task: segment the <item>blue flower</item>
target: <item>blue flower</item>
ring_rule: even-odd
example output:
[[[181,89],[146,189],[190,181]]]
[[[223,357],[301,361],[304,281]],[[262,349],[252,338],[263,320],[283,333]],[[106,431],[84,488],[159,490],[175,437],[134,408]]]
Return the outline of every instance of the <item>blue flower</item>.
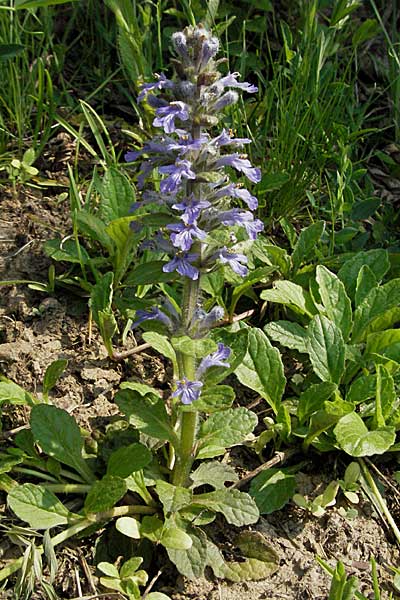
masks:
[[[179,251],[171,261],[163,266],[163,272],[170,272],[177,271],[180,275],[188,277],[193,280],[197,280],[199,276],[199,269],[193,266],[190,261],[198,259],[198,254],[192,253],[180,253]]]
[[[184,211],[181,217],[182,221],[187,224],[192,223],[198,219],[202,211],[203,210],[211,206],[211,202],[204,200],[199,200],[195,198],[192,194],[190,198],[185,198],[182,202],[171,205],[175,210]]]
[[[224,225],[232,226],[236,225],[244,227],[250,239],[254,240],[257,238],[257,234],[263,230],[264,226],[262,222],[258,219],[254,219],[254,217],[252,213],[248,211],[242,211],[239,209],[235,208],[228,211],[221,213],[220,218]]]
[[[193,243],[193,238],[196,238],[200,240],[204,240],[206,236],[206,233],[197,227],[196,222],[187,224],[183,223],[178,223],[167,225],[167,229],[173,231],[170,237],[173,245],[179,248],[184,251],[189,251]]]
[[[153,126],[158,127],[163,127],[166,133],[171,133],[176,130],[175,123],[175,119],[180,119],[181,121],[185,121],[189,119],[189,109],[188,105],[181,101],[173,101],[169,105],[161,107],[156,110],[157,117],[153,121]]]
[[[182,403],[186,405],[190,404],[199,398],[201,393],[201,389],[203,385],[201,381],[191,381],[184,377],[183,379],[176,381],[176,390],[171,394],[173,398],[174,397],[180,398]]]
[[[211,140],[211,144],[217,147],[221,147],[225,145],[236,145],[240,146],[242,145],[251,143],[251,140],[248,138],[234,138],[225,128],[220,135]]]
[[[157,80],[156,82],[148,83],[144,84],[140,86],[141,91],[137,99],[137,103],[143,101],[145,97],[150,90],[160,90],[164,88],[174,88],[174,83],[167,79],[163,73],[159,74],[161,75],[156,74]]]
[[[232,87],[239,88],[249,93],[254,93],[258,91],[257,87],[247,82],[237,82],[237,78],[241,75],[237,72],[233,73],[230,73],[226,76],[218,80],[218,84],[219,83],[226,87]]]
[[[205,371],[211,367],[217,366],[229,368],[230,364],[225,361],[229,358],[231,353],[231,349],[222,343],[218,343],[217,351],[203,358],[196,372],[196,377],[201,378]]]
[[[228,264],[229,266],[234,272],[243,277],[247,275],[248,271],[247,267],[243,264],[247,264],[248,260],[246,256],[242,254],[236,253],[225,247],[218,253],[218,258],[222,264]]]
[[[137,327],[141,323],[147,320],[157,320],[164,324],[168,329],[173,330],[173,324],[170,318],[163,312],[157,307],[152,307],[148,310],[142,310],[140,309],[136,311],[136,321],[132,324],[132,328]]]
[[[160,189],[162,193],[168,192],[171,193],[178,191],[182,178],[187,179],[196,179],[196,174],[191,168],[192,166],[190,162],[186,160],[178,160],[172,165],[160,167],[159,170],[162,174],[168,174],[169,176],[160,183]]]
[[[254,183],[258,183],[261,179],[261,171],[259,168],[253,167],[248,159],[238,154],[232,154],[223,156],[216,161],[216,167],[218,168],[224,166],[231,166],[237,170],[244,173],[247,178]]]
[[[238,198],[245,202],[250,209],[253,210],[257,209],[258,205],[258,201],[256,197],[250,194],[250,193],[247,189],[243,188],[236,184],[231,183],[221,188],[216,192],[215,197],[218,198],[226,196],[231,197]]]

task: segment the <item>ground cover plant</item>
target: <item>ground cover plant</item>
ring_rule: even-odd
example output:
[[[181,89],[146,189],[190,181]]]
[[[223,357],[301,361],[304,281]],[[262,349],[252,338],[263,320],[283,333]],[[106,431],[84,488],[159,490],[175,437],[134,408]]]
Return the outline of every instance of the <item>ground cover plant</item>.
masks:
[[[229,3],[143,3],[116,1],[89,4],[32,0],[2,5],[1,76],[11,82],[1,97],[5,206],[11,215],[23,197],[42,231],[47,219],[52,229],[21,270],[15,261],[29,241],[6,259],[1,316],[8,326],[0,340],[2,420],[0,474],[3,505],[0,582],[5,598],[119,597],[158,600],[192,597],[253,597],[393,598],[398,591],[398,494],[396,473],[399,418],[399,258],[393,196],[377,195],[377,161],[392,181],[398,177],[396,147],[382,144],[396,139],[396,39],[389,15],[373,2],[369,11],[356,2],[241,3],[235,19]],[[362,63],[381,32],[390,55],[385,90],[368,90]],[[69,157],[60,182],[50,172],[53,130],[59,131]],[[94,55],[72,68],[68,57],[79,56],[85,46],[104,50],[98,67]],[[57,331],[42,358],[30,354],[47,332]],[[82,334],[66,345],[78,317],[89,339],[82,344]],[[91,34],[74,37],[75,24],[85,17]],[[385,101],[392,110],[381,124],[376,117]],[[88,406],[82,413],[76,401],[78,388]],[[305,576],[287,575],[287,560]],[[372,542],[358,545],[351,540],[366,538],[370,526]],[[13,344],[19,326],[26,344]],[[377,524],[377,518],[388,528],[390,543]],[[39,203],[50,208],[36,219]],[[25,84],[24,102],[14,106]],[[100,397],[106,412],[95,413]],[[107,115],[111,103],[116,105],[112,118]],[[343,533],[343,547],[333,546]],[[81,567],[70,559],[76,551]],[[79,379],[83,386],[68,390]]]

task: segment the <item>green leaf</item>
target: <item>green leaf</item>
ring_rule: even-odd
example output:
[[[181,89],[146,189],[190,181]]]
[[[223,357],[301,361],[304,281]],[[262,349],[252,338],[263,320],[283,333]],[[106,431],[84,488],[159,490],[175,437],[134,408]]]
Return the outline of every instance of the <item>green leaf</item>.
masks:
[[[19,44],[0,44],[0,62],[3,61],[9,60],[24,52],[25,51],[25,47]]]
[[[17,10],[22,9],[28,9],[46,7],[63,4],[70,2],[78,1],[76,0],[15,0],[14,8]]]
[[[312,384],[300,395],[297,408],[297,414],[300,424],[301,424],[315,412],[323,407],[325,401],[328,401],[337,389],[337,385],[335,383],[327,382],[316,384]]]
[[[359,252],[350,259],[345,262],[338,272],[338,276],[344,284],[349,297],[354,301],[358,275],[363,266],[366,265],[371,269],[375,276],[377,281],[381,281],[384,276],[390,268],[389,256],[387,251],[382,249],[377,249],[364,252],[365,251]]]
[[[307,435],[304,441],[304,446],[306,450],[312,442],[322,433],[327,431],[341,419],[345,415],[352,412],[355,406],[338,398],[334,401],[328,401],[323,404],[323,409],[319,410],[311,416],[310,422],[308,429]]]
[[[264,236],[259,236],[256,241],[252,245],[252,254],[261,261],[271,266],[276,266],[281,273],[285,276],[290,272],[290,258],[286,250],[277,246],[273,245],[269,242],[268,242]]]
[[[165,273],[162,269],[165,264],[167,264],[167,261],[151,261],[137,265],[130,271],[129,271],[124,280],[124,285],[130,286],[149,285],[165,282],[169,282],[177,277],[177,275],[173,273]]]
[[[366,354],[383,353],[386,349],[395,344],[400,343],[400,329],[388,329],[385,331],[369,334],[367,337],[367,341],[365,351]]]
[[[346,396],[346,400],[355,404],[359,404],[365,402],[371,398],[375,397],[376,389],[376,375],[362,375],[353,381],[348,391]]]
[[[209,485],[215,488],[216,490],[221,489],[225,489],[225,483],[238,481],[238,477],[234,469],[229,465],[219,462],[214,461],[208,462],[201,463],[199,467],[195,471],[191,473],[190,478],[193,482],[191,488],[194,489],[203,485]]]
[[[322,220],[312,224],[305,229],[301,231],[298,239],[294,247],[292,258],[293,270],[297,271],[300,265],[308,260],[315,255],[315,249],[325,229],[325,224]]]
[[[101,572],[110,577],[119,578],[119,574],[118,570],[116,566],[108,562],[103,561],[99,563],[98,562],[97,567]]]
[[[280,190],[284,185],[290,181],[290,174],[283,172],[279,173],[270,173],[264,174],[260,182],[257,186],[257,193],[259,194],[274,190]]]
[[[161,537],[160,542],[164,547],[168,549],[183,550],[187,550],[191,548],[192,544],[192,540],[190,536],[182,529],[172,525],[164,526]]]
[[[122,478],[128,477],[134,472],[141,470],[152,461],[152,454],[143,444],[137,443],[132,444],[119,448],[110,455],[107,466],[107,474]]]
[[[393,378],[383,365],[376,365],[376,387],[375,410],[371,425],[371,429],[377,429],[389,425],[395,426],[396,422],[392,423],[390,418],[397,398],[394,381]]]
[[[264,330],[270,338],[284,346],[302,353],[307,353],[307,333],[306,329],[297,323],[289,321],[281,320],[268,323],[264,328]]]
[[[156,490],[164,510],[164,514],[177,512],[178,511],[191,503],[192,499],[192,495],[191,491],[185,488],[173,485],[159,479],[156,483]]]
[[[61,462],[74,468],[83,476],[86,481],[92,482],[94,477],[87,464],[82,457],[82,452],[83,442],[78,425],[72,416],[65,411],[52,405],[40,404],[32,408],[30,420],[31,429],[35,440],[48,455],[55,458]]]
[[[316,316],[311,321],[308,327],[307,333],[308,337],[308,350],[311,362],[315,373],[323,381],[327,381],[335,383],[339,383],[344,371],[345,353],[345,346],[341,332],[335,324],[324,316]]]
[[[255,501],[261,514],[270,514],[286,505],[293,495],[296,487],[296,482],[294,476],[282,470],[271,468],[260,473],[252,480],[249,492]]]
[[[211,353],[215,352],[217,348],[217,344],[210,338],[205,338],[193,339],[188,336],[182,336],[180,337],[172,337],[171,340],[172,345],[175,350],[183,354],[194,357],[200,359],[206,356]]]
[[[353,48],[377,36],[380,30],[380,26],[375,19],[365,19],[355,31],[352,37]]]
[[[259,512],[256,503],[248,494],[235,489],[224,489],[194,496],[193,503],[195,505],[203,506],[209,510],[223,514],[228,523],[238,526],[248,525],[257,522],[259,518]]]
[[[251,328],[248,332],[248,350],[241,364],[236,368],[235,373],[239,380],[242,384],[259,393],[270,405],[277,414],[282,396],[285,388],[286,380],[280,353],[278,349],[273,347],[266,336],[263,331],[257,328]]]
[[[320,296],[323,304],[326,310],[326,314],[329,319],[334,322],[341,331],[345,342],[349,338],[352,326],[352,312],[351,301],[347,294],[343,283],[337,276],[322,265],[318,265],[316,269],[316,279],[318,283]]]
[[[372,289],[376,287],[378,282],[374,273],[368,265],[363,265],[357,276],[357,282],[355,294],[355,303],[356,307],[360,305],[367,296]]]
[[[90,213],[82,211],[76,212],[76,218],[80,232],[91,239],[98,242],[113,256],[114,251],[114,243],[107,233],[105,224],[103,222],[100,218]]]
[[[134,220],[132,216],[125,216],[114,220],[109,223],[106,228],[106,231],[109,236],[114,242],[119,254],[117,262],[119,266],[123,264],[128,265],[131,261],[133,247],[138,243],[133,231],[130,226],[131,222]]]
[[[301,313],[311,317],[318,312],[313,302],[310,294],[299,285],[291,281],[284,280],[286,281],[275,281],[273,289],[264,290],[260,295],[261,299],[289,306],[298,309]]]
[[[243,531],[235,541],[242,553],[247,559],[241,562],[230,562],[226,564],[232,572],[238,577],[239,581],[247,581],[251,580],[256,581],[268,578],[279,569],[280,558],[275,549],[271,546],[260,532],[254,531]]]
[[[146,596],[146,599],[149,600],[171,600],[171,598],[163,593],[157,592],[152,592]]]
[[[363,301],[357,308],[354,315],[354,322],[352,339],[353,343],[364,341],[367,334],[369,325],[378,317],[393,309],[398,308],[400,301],[400,278],[389,281],[380,287],[375,288],[367,295]]]
[[[79,519],[78,515],[73,515],[60,501],[53,493],[41,486],[30,483],[15,486],[8,495],[7,502],[12,511],[23,521],[27,522],[30,527],[37,529],[47,529],[61,525],[67,525],[72,518]]]
[[[90,257],[85,248],[74,240],[70,239],[65,241],[57,239],[53,239],[45,242],[44,246],[44,250],[47,256],[58,262],[63,261],[78,264],[88,265],[90,261]]]
[[[243,407],[231,409],[213,414],[205,421],[201,425],[198,438],[198,449],[197,458],[210,458],[223,453],[225,448],[239,444],[244,441],[249,434],[253,431],[258,421],[257,416],[252,412]]]
[[[153,402],[147,396],[143,396],[131,389],[122,389],[115,395],[115,402],[123,413],[127,416],[129,423],[147,435],[165,441],[169,441],[175,445],[178,443],[177,436],[170,424],[170,420],[165,407],[165,403],[163,399]]]
[[[177,567],[179,572],[186,577],[193,580],[204,576],[204,571],[208,563],[207,542],[208,542],[206,534],[200,529],[189,525],[186,529],[186,533],[190,536],[192,543],[191,547],[185,551],[168,548],[167,552],[170,559]]]
[[[132,204],[135,200],[135,192],[128,178],[114,167],[108,167],[102,179],[96,182],[97,189],[101,197],[100,212],[102,219],[107,223],[121,217],[128,216]]]
[[[140,521],[132,517],[119,517],[115,523],[115,527],[119,532],[128,537],[134,539],[140,539]]]
[[[114,273],[111,271],[104,274],[93,287],[91,292],[90,305],[92,312],[93,318],[98,326],[100,327],[100,319],[99,314],[100,312],[107,313],[111,313],[112,309],[113,291],[113,287]]]
[[[43,392],[46,394],[54,387],[62,373],[63,373],[68,363],[68,359],[59,359],[54,361],[47,367],[44,378],[43,383]]]
[[[195,409],[209,414],[230,408],[235,398],[234,390],[230,386],[222,385],[211,386],[202,391],[200,398],[192,403],[188,408],[190,410]],[[183,410],[186,407],[182,407]]]
[[[106,475],[100,480],[95,482],[88,493],[85,500],[84,509],[86,513],[96,513],[105,511],[114,507],[115,504],[126,494],[127,488],[126,482],[121,478],[110,475]]]
[[[8,379],[0,375],[0,407],[4,403],[27,405],[33,405],[35,401],[31,394],[15,383]]]
[[[337,442],[344,451],[351,456],[356,457],[371,456],[377,454],[383,454],[394,444],[395,438],[395,431],[393,427],[386,427],[377,429],[373,431],[369,431],[360,416],[357,413],[353,412],[342,417],[337,424],[334,430]]]
[[[175,351],[173,347],[166,336],[164,336],[156,332],[145,332],[141,335],[145,342],[149,343],[153,349],[154,349],[165,357],[171,360],[177,372],[177,360]]]
[[[133,577],[138,575],[138,570],[139,566],[143,563],[143,557],[132,557],[125,561],[120,569],[120,574],[119,572],[121,578]],[[146,577],[146,583],[147,581],[147,575]]]

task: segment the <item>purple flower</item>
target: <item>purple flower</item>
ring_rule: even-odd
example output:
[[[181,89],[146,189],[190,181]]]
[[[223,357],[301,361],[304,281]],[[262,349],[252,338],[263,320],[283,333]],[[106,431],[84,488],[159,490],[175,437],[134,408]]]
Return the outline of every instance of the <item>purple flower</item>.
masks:
[[[224,367],[229,368],[230,364],[224,361],[229,358],[231,353],[231,349],[222,343],[218,343],[218,347],[216,351],[202,359],[198,368],[195,375],[199,378],[203,375],[205,371],[211,367]]]
[[[187,224],[183,223],[177,223],[173,224],[167,225],[167,229],[175,232],[171,234],[171,240],[174,246],[179,248],[184,251],[189,251],[193,243],[193,238],[196,238],[200,240],[204,240],[206,236],[205,232],[198,228],[196,223]]]
[[[221,214],[220,217],[223,224],[229,226],[238,225],[244,227],[250,239],[254,240],[257,238],[257,234],[263,230],[264,226],[262,222],[258,219],[254,219],[253,214],[248,211],[242,211],[239,209],[235,208]]]
[[[201,381],[191,381],[184,377],[182,378],[184,379],[176,381],[176,390],[172,393],[172,397],[180,397],[182,403],[186,405],[190,404],[199,398],[201,393],[201,389],[203,385]]]
[[[258,201],[256,197],[250,194],[250,192],[246,189],[241,187],[236,184],[229,184],[218,190],[216,194],[216,198],[227,196],[231,197],[238,198],[245,202],[251,210],[257,209],[258,205]]]
[[[247,275],[248,271],[247,267],[242,264],[243,263],[247,264],[248,260],[246,256],[242,254],[235,253],[225,247],[219,252],[218,256],[222,264],[228,264],[233,271],[239,275],[243,277]]]
[[[232,144],[240,146],[240,145],[252,143],[249,138],[234,138],[225,128],[220,135],[213,139],[210,143],[218,147],[226,145],[232,145]]]
[[[208,201],[195,199],[193,195],[188,199],[184,199],[183,201],[172,206],[175,210],[184,211],[183,215],[181,217],[182,221],[186,224],[190,224],[197,220],[202,210],[211,206],[211,203]]]
[[[237,170],[244,173],[247,178],[254,183],[258,183],[261,179],[261,170],[252,166],[249,160],[245,158],[238,154],[232,154],[230,155],[226,155],[220,158],[216,162],[216,167],[218,168],[222,166],[231,166]]]
[[[214,111],[219,111],[225,108],[234,104],[238,101],[239,97],[238,93],[230,90],[224,94],[214,103],[213,107],[212,107]]]
[[[194,171],[192,171],[190,162],[186,160],[177,160],[174,165],[170,165],[164,166],[159,168],[160,173],[165,174],[169,174],[169,176],[161,182],[160,189],[162,193],[168,192],[173,193],[177,191],[181,182],[182,178],[187,179],[195,179],[196,175]]]
[[[138,189],[143,189],[145,182],[145,181],[150,173],[151,173],[153,169],[153,165],[151,161],[145,161],[141,163],[140,168],[140,174],[138,177],[137,181]]]
[[[187,47],[186,37],[184,33],[182,32],[175,32],[172,36],[172,42],[175,50],[185,61],[190,59],[189,58]]]
[[[150,90],[160,90],[164,88],[174,88],[174,83],[166,78],[162,72],[160,75],[156,74],[158,80],[155,82],[144,84],[140,86],[141,91],[137,99],[137,103],[143,101],[145,97]]]
[[[153,126],[158,127],[163,127],[166,133],[171,133],[175,131],[175,119],[178,118],[183,121],[189,120],[189,109],[188,105],[183,102],[179,101],[174,101],[167,106],[161,107],[156,110],[157,117],[153,121]]]
[[[136,311],[136,321],[133,323],[132,328],[137,327],[141,323],[147,320],[157,320],[163,323],[167,328],[172,330],[173,326],[171,319],[163,312],[157,307],[153,307],[149,310],[140,310],[140,309]]]
[[[257,87],[247,82],[237,82],[237,78],[241,75],[237,72],[233,73],[230,73],[226,76],[220,79],[218,82],[219,83],[226,87],[234,87],[239,88],[249,93],[254,93],[258,91]]]
[[[201,70],[206,66],[210,59],[214,57],[218,51],[219,47],[219,42],[217,38],[213,37],[205,40],[202,46],[200,54],[200,61],[199,66]]]
[[[199,269],[193,266],[190,261],[198,259],[198,254],[192,253],[177,253],[175,257],[168,263],[163,266],[163,272],[170,272],[177,271],[180,275],[188,277],[193,280],[197,280],[199,276]]]

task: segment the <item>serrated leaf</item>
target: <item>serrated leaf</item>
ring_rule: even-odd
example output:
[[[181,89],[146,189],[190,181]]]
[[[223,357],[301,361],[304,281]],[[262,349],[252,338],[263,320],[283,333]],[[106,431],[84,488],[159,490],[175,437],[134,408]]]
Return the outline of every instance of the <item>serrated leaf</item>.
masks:
[[[131,389],[122,389],[115,395],[115,402],[128,419],[129,423],[149,436],[165,441],[170,441],[174,446],[178,444],[177,436],[170,424],[170,420],[166,410],[164,400],[161,399],[155,402],[150,401],[147,396],[142,396],[137,392]]]
[[[286,505],[293,495],[296,487],[296,482],[294,476],[282,470],[271,468],[260,473],[252,480],[249,492],[255,501],[261,514],[270,514]]]
[[[216,456],[223,453],[225,448],[238,444],[244,441],[249,434],[253,431],[258,421],[257,416],[246,408],[241,407],[239,408],[231,409],[213,414],[205,421],[201,425],[198,438],[198,449],[197,458],[206,458]],[[216,454],[214,452],[218,450]]]
[[[315,255],[315,248],[323,233],[325,228],[325,224],[323,221],[319,221],[310,225],[306,229],[302,230],[294,247],[292,256],[293,270],[296,271],[302,263],[306,262],[311,257]]]
[[[390,264],[387,250],[376,249],[374,250],[359,252],[351,258],[345,262],[338,272],[338,276],[342,281],[350,298],[354,301],[358,275],[364,265],[368,265],[374,274],[378,282],[381,281],[384,276],[390,268]]]
[[[119,448],[110,455],[107,466],[107,474],[122,478],[128,477],[134,472],[141,470],[152,461],[152,454],[144,444],[137,443],[132,444]]]
[[[173,485],[159,479],[156,483],[156,490],[164,510],[164,514],[176,512],[191,503],[192,499],[192,494],[190,490],[182,487]]]
[[[172,345],[175,350],[183,354],[190,356],[195,357],[199,359],[203,358],[209,354],[215,352],[217,348],[217,344],[213,340],[209,338],[205,338],[193,339],[188,336],[182,336],[180,337],[172,337],[171,340]]]
[[[102,179],[96,181],[96,186],[101,198],[99,209],[104,222],[107,223],[114,220],[128,215],[132,204],[135,200],[135,192],[128,178],[114,167],[108,167]]]
[[[43,392],[46,394],[54,387],[62,373],[63,373],[68,363],[68,359],[59,359],[54,361],[47,367],[44,378],[43,383]]]
[[[300,395],[297,408],[297,415],[300,423],[302,423],[315,412],[323,407],[323,403],[329,400],[333,394],[337,389],[337,384],[330,382],[324,382],[317,384],[312,384]]]
[[[181,574],[193,580],[204,576],[204,571],[208,563],[207,543],[208,543],[206,534],[200,529],[192,526],[188,526],[186,532],[190,537],[192,541],[191,547],[185,551],[168,548],[167,552],[170,559],[176,566]]]
[[[83,441],[77,424],[73,417],[64,410],[51,405],[43,404],[39,404],[32,408],[30,420],[31,429],[35,440],[48,455],[55,458],[61,462],[74,468],[83,476],[85,480],[91,482],[95,479],[87,464],[82,457]]]
[[[242,384],[259,393],[270,405],[276,414],[278,412],[282,396],[285,388],[286,380],[284,374],[284,370],[279,350],[273,347],[264,332],[257,328],[251,328],[248,332],[248,350],[241,364],[236,368],[235,373],[239,380]]]
[[[339,421],[334,429],[334,433],[337,441],[341,448],[348,454],[355,457],[371,456],[377,454],[383,454],[394,444],[395,438],[395,431],[393,427],[384,427],[373,431],[369,431],[362,419],[357,413],[353,412],[342,417]]]
[[[124,535],[133,539],[140,539],[140,522],[136,519],[132,517],[121,517],[116,520],[115,526],[118,531]]]
[[[296,350],[301,353],[307,353],[307,333],[305,328],[294,322],[281,320],[269,323],[264,327],[264,330],[269,337],[280,344],[288,348]]]
[[[142,336],[145,342],[149,343],[153,349],[154,349],[165,357],[171,360],[177,372],[177,361],[176,354],[173,347],[166,336],[164,336],[156,332],[143,332]]]
[[[325,317],[318,315],[312,319],[307,329],[308,341],[308,353],[315,373],[323,381],[327,381],[335,383],[339,383],[344,371],[345,357],[345,345],[343,339],[342,333],[334,323]]]
[[[257,522],[259,517],[259,512],[256,503],[248,494],[235,489],[226,489],[193,496],[193,504],[203,506],[209,510],[223,514],[228,523],[238,526],[243,526]]]
[[[368,265],[363,265],[357,276],[357,282],[355,294],[355,303],[356,307],[360,305],[370,292],[373,288],[377,287],[378,282],[376,277],[374,273]]]
[[[191,488],[194,489],[203,485],[209,485],[215,488],[216,490],[225,488],[225,483],[238,481],[238,477],[234,469],[229,465],[215,461],[207,462],[201,463],[199,467],[195,471],[191,473],[190,478],[193,482]]]
[[[274,282],[273,288],[265,290],[260,294],[261,299],[271,302],[274,302],[292,307],[298,309],[301,313],[311,317],[318,312],[313,302],[310,294],[299,285],[291,281],[284,280]]]
[[[327,317],[336,324],[342,333],[344,341],[348,341],[352,326],[352,312],[351,301],[347,294],[343,283],[337,276],[322,265],[318,265],[316,269],[316,279],[318,283],[320,296],[323,304],[325,308]]]
[[[114,506],[125,494],[127,490],[126,482],[122,478],[109,475],[105,475],[102,479],[95,482],[88,493],[85,500],[84,509],[86,513],[93,513],[102,512],[114,507]]]
[[[8,495],[7,502],[12,511],[23,521],[27,522],[30,527],[37,529],[48,529],[60,525],[67,525],[72,518],[79,519],[78,515],[73,515],[61,502],[53,493],[41,486],[30,483],[26,483],[13,488]]]
[[[204,392],[203,389],[199,399],[194,401],[188,408],[195,409],[209,414],[230,408],[234,400],[235,396],[234,390],[229,386],[219,385],[217,386],[213,386],[207,387]]]
[[[364,300],[357,308],[354,314],[354,322],[352,340],[355,343],[363,341],[368,333],[368,326],[378,317],[392,309],[398,308],[400,301],[400,278],[389,281],[380,287],[375,288],[366,296]]]

